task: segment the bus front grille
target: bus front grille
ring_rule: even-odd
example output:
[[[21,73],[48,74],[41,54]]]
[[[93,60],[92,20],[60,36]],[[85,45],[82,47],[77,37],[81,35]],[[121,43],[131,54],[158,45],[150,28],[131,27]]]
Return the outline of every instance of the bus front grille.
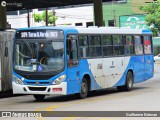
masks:
[[[47,87],[28,87],[30,91],[45,91]]]

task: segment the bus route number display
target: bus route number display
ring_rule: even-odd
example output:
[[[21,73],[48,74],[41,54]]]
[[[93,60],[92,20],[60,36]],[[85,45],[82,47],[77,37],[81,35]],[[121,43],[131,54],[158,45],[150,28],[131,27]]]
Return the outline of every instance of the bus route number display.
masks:
[[[35,38],[33,39],[40,38],[62,38],[63,34],[62,33],[64,32],[60,31],[57,31],[47,30],[45,31],[20,31],[16,32],[16,38],[20,39],[24,39]]]

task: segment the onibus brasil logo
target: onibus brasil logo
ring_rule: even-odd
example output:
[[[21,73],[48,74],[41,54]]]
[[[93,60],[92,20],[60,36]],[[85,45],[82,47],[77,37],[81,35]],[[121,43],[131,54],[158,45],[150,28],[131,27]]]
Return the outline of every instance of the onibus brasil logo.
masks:
[[[2,1],[1,4],[1,6],[5,7],[7,3],[5,2],[7,1]]]

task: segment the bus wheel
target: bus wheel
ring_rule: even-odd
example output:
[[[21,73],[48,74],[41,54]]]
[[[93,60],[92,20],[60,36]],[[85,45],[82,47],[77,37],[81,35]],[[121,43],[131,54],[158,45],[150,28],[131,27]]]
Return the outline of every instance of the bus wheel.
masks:
[[[89,90],[88,85],[88,83],[86,78],[83,78],[81,86],[81,92],[79,93],[79,97],[82,99],[86,98],[88,94],[88,88]]]
[[[40,101],[44,101],[45,95],[33,95],[36,100],[37,101],[42,102]]]
[[[118,91],[131,91],[133,87],[133,76],[132,72],[129,71],[127,74],[126,80],[126,84],[123,86],[117,86]]]

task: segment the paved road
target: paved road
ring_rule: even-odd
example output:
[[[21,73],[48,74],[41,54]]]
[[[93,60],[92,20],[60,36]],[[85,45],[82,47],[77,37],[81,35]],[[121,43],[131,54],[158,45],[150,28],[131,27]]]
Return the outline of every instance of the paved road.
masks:
[[[58,97],[49,96],[46,98],[44,102],[36,102],[32,96],[30,95],[16,97],[6,98],[0,99],[0,111],[160,111],[160,64],[155,64],[155,71],[154,78],[151,79],[145,82],[134,85],[134,89],[130,92],[119,92],[118,93],[116,89],[110,89],[98,91],[86,99],[80,100],[82,99],[77,99],[74,95],[64,96],[56,96]],[[107,120],[160,120],[160,118],[154,117],[140,117],[142,118],[136,117],[132,118],[126,117],[121,118],[119,117],[66,117],[55,117],[54,120]],[[53,118],[49,117],[51,118],[30,118],[30,120],[44,120],[49,119],[53,120]],[[0,118],[1,119],[9,120],[12,118],[5,118]],[[17,118],[13,118],[11,119],[16,120],[17,120]],[[27,119],[28,118],[23,118],[23,120]],[[94,114],[97,112],[93,113]]]

